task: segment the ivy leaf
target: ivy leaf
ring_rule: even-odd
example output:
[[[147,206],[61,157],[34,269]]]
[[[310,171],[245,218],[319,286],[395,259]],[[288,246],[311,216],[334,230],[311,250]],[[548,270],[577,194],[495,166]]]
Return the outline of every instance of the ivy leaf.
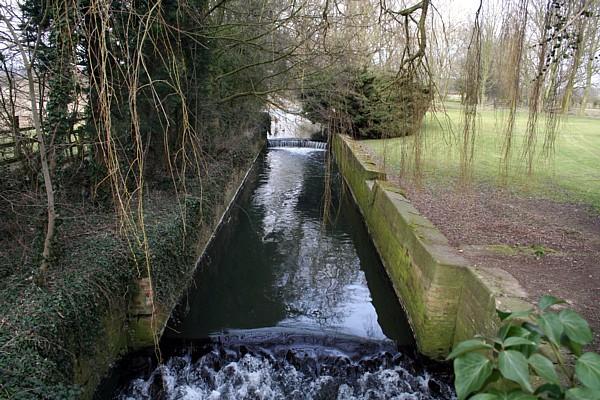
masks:
[[[453,359],[465,353],[477,350],[487,349],[491,349],[492,346],[479,339],[472,339],[461,342],[454,347],[452,352],[447,356],[447,360]]]
[[[563,332],[563,327],[557,313],[545,313],[539,317],[538,323],[544,334],[554,345],[559,346],[560,338]]]
[[[543,311],[552,306],[558,304],[565,303],[565,301],[563,300],[550,295],[545,295],[540,298],[539,305],[540,310]]]
[[[505,378],[518,383],[529,392],[533,391],[532,385],[529,381],[529,369],[527,360],[523,354],[517,351],[511,350],[501,351],[498,358],[498,363],[500,371]]]
[[[553,364],[551,360],[540,354],[536,353],[529,357],[528,362],[533,368],[537,375],[542,378],[551,383],[559,384],[559,380],[557,375]]]
[[[600,355],[590,352],[588,352],[579,357],[575,366],[575,375],[583,385],[591,389],[600,391]]]
[[[503,342],[503,346],[506,348],[516,346],[525,345],[530,346],[534,346],[537,344],[536,343],[530,340],[526,339],[522,337],[509,337]]]
[[[566,393],[566,400],[600,400],[600,391],[588,388],[571,388]]]
[[[584,319],[577,313],[572,310],[566,309],[559,312],[559,318],[563,325],[564,329],[564,333],[568,336],[571,341],[584,345],[590,343],[593,339],[592,332],[586,320]]]
[[[459,400],[465,399],[469,394],[480,389],[484,383],[491,374],[493,369],[491,361],[483,355],[478,353],[467,353],[454,360],[455,386],[457,394]]]

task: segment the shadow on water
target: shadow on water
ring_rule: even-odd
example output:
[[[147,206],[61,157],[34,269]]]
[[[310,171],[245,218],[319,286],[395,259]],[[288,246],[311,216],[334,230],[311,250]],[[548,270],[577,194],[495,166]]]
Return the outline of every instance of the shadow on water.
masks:
[[[415,352],[411,331],[358,211],[343,186],[337,170],[332,177],[333,223],[322,224],[326,152],[307,149],[286,149],[270,148],[260,160],[255,182],[249,184],[238,200],[229,222],[222,227],[199,264],[193,283],[171,317],[161,343],[165,363],[157,366],[152,353],[143,351],[125,358],[113,372],[113,384],[103,385],[110,394],[98,392],[98,398],[257,398],[388,398],[401,395],[421,399],[452,399],[445,367],[424,362]]]

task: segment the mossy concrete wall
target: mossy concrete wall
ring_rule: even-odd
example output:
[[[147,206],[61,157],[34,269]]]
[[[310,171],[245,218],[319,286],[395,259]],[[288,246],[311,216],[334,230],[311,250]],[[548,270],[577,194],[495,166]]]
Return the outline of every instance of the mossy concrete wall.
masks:
[[[502,272],[473,267],[450,246],[447,239],[432,223],[419,213],[403,194],[400,188],[388,182],[385,174],[363,149],[360,143],[342,135],[333,137],[332,148],[338,166],[362,214],[367,227],[398,297],[408,316],[420,352],[432,358],[442,358],[448,354],[454,343],[471,337],[475,334],[488,334],[495,330],[497,322],[496,309],[519,309],[529,306],[521,300],[526,296],[511,276]]]
[[[161,302],[153,291],[153,286],[148,278],[138,279],[133,298],[129,305],[128,341],[130,351],[154,345],[156,340],[161,337],[172,312],[178,301],[187,289],[196,271],[197,262],[190,268],[186,268],[184,275],[169,277],[178,284],[179,292]],[[229,214],[234,203],[245,186],[247,180],[256,167],[257,154],[249,169],[236,171],[233,175],[228,185],[223,188],[223,202],[214,206],[214,218],[207,223],[201,223],[198,229],[197,242],[189,246],[193,259],[198,260],[204,252],[214,236],[216,231]],[[263,143],[255,152],[260,152],[265,144]],[[179,240],[175,236],[164,240]],[[175,247],[178,245],[174,244],[166,247]]]
[[[196,270],[197,265],[193,264],[184,267],[184,274],[174,273],[168,278],[177,284],[178,293],[174,293],[167,302],[157,301],[149,278],[142,278],[133,283],[130,296],[115,299],[106,314],[102,318],[103,329],[98,334],[94,346],[94,355],[74,356],[74,371],[73,382],[82,388],[81,399],[91,399],[98,385],[118,358],[127,352],[154,345],[162,334],[172,310],[187,288]],[[187,246],[188,258],[198,259],[205,250],[220,224],[225,220],[240,192],[255,169],[256,159],[264,147],[266,141],[262,140],[255,145],[253,162],[245,168],[234,171],[227,185],[222,188],[224,194],[223,201],[214,206],[214,217],[208,222],[198,222],[196,240]],[[166,248],[177,248],[180,243],[168,243],[179,239],[166,237]]]

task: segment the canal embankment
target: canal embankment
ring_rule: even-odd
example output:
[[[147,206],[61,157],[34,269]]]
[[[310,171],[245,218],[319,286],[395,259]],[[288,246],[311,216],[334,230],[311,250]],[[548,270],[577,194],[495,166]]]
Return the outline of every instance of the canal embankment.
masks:
[[[187,288],[198,258],[241,187],[264,144],[264,138],[245,139],[205,164],[201,175],[188,180],[187,195],[178,197],[172,190],[156,188],[149,189],[144,206],[148,254],[136,249],[117,229],[112,212],[101,213],[97,209],[79,219],[62,221],[59,240],[63,243],[56,254],[46,287],[41,288],[31,283],[31,274],[23,270],[16,271],[4,279],[0,288],[3,300],[0,306],[0,397],[17,398],[91,398],[97,385],[115,360],[131,349],[154,344],[174,306]]]
[[[322,149],[287,140],[267,149],[256,162],[257,179],[247,185],[227,223],[223,225],[200,260],[193,282],[171,317],[160,342],[161,360],[146,352],[132,353],[122,359],[102,386],[100,398],[142,399],[159,397],[178,398],[182,397],[235,399],[256,398],[381,398],[412,397],[431,400],[450,400],[453,396],[447,366],[423,360],[415,351],[412,333],[358,210],[342,184],[339,172]]]
[[[432,358],[443,358],[457,342],[467,339],[476,334],[486,334],[494,332],[498,320],[496,310],[514,310],[530,307],[526,300],[526,294],[513,277],[505,272],[473,266],[454,249],[450,245],[444,236],[431,222],[421,215],[404,195],[402,189],[388,181],[384,172],[358,142],[346,136],[337,135],[332,138],[332,150],[339,168],[362,214],[367,227],[399,299],[405,310],[414,333],[419,351]]]

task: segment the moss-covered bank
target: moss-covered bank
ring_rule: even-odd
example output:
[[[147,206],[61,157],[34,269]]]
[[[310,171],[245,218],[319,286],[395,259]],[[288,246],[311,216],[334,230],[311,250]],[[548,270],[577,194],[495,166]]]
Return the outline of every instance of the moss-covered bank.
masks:
[[[505,310],[526,307],[525,294],[511,276],[505,273],[473,267],[450,246],[448,241],[434,225],[419,213],[404,196],[401,189],[386,181],[386,175],[362,148],[360,144],[346,136],[337,135],[333,139],[333,151],[338,165],[364,218],[365,222],[400,301],[406,312],[414,332],[419,350],[424,354],[433,358],[441,358],[447,355],[453,344],[479,333],[490,333],[496,328],[496,308]]]
[[[45,399],[90,398],[96,386],[116,358],[133,346],[147,344],[152,334],[144,328],[144,316],[132,317],[131,312],[139,278],[145,276],[136,269],[136,258],[115,228],[110,216],[96,223],[87,235],[69,235],[69,222],[64,220],[61,230],[61,252],[48,277],[48,284],[42,289],[33,283],[31,274],[26,267],[7,276],[0,286],[0,399]],[[185,213],[173,194],[164,193],[153,201],[162,203],[160,207],[147,207],[147,231],[153,280],[155,284],[155,307],[165,317],[186,288],[189,277],[193,274],[196,260],[263,144],[262,140],[241,143],[212,162],[202,181],[202,190],[191,188],[183,201]],[[159,333],[166,318],[159,319],[150,327]]]

